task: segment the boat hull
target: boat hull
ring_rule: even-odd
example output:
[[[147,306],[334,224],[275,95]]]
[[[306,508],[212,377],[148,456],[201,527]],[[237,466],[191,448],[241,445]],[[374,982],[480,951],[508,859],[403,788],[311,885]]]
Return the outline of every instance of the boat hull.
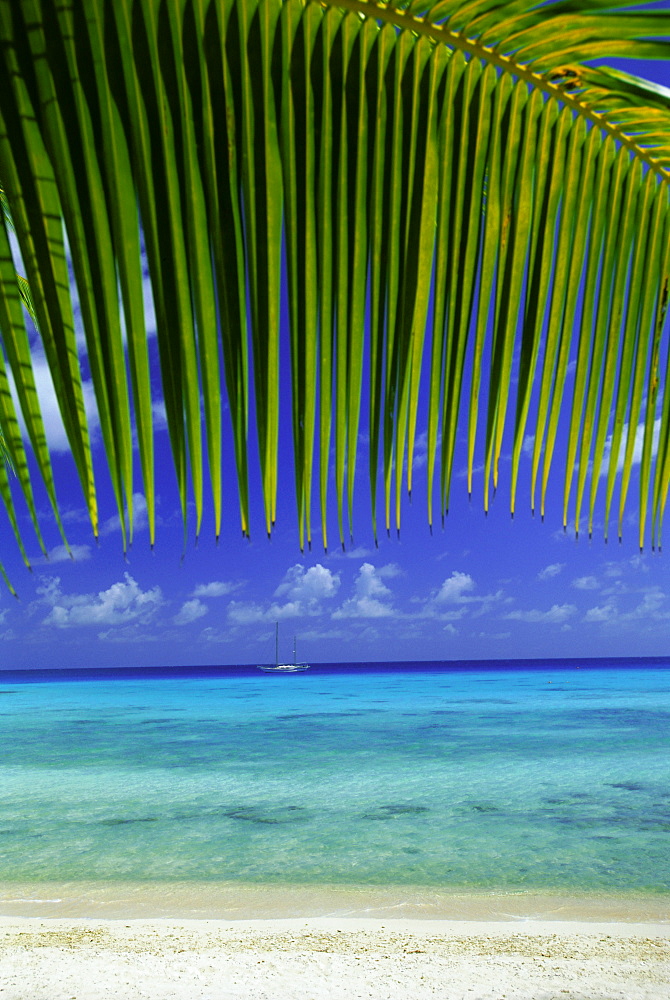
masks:
[[[258,669],[259,669],[265,672],[278,673],[290,673],[303,672],[311,668],[309,664],[279,664],[277,665],[258,665]]]

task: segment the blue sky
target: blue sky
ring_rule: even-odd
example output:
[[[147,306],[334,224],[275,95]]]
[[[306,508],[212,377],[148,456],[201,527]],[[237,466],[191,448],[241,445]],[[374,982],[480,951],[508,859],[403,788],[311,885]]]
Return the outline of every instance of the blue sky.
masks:
[[[501,489],[487,518],[482,511],[481,476],[468,502],[463,447],[455,471],[449,517],[430,534],[427,524],[425,490],[425,445],[418,450],[412,504],[404,503],[401,538],[381,536],[375,549],[371,531],[364,440],[358,461],[354,541],[346,551],[323,551],[317,533],[312,553],[300,554],[294,505],[288,406],[284,408],[277,528],[270,542],[266,539],[257,481],[252,481],[252,538],[241,539],[230,440],[223,455],[227,467],[224,529],[218,545],[214,542],[212,518],[206,516],[197,549],[192,537],[182,558],[183,533],[160,401],[156,402],[158,518],[156,550],[149,549],[144,500],[136,495],[136,540],[124,561],[120,531],[105,476],[91,391],[90,398],[101,506],[101,544],[93,542],[43,363],[37,354],[37,378],[41,385],[59,495],[74,559],[67,557],[41,498],[51,558],[46,562],[31,539],[27,516],[22,516],[34,571],[26,572],[4,519],[2,559],[20,598],[0,592],[0,668],[264,663],[274,656],[274,620],[281,621],[282,655],[290,654],[293,634],[297,634],[299,658],[314,662],[384,660],[510,658],[583,656],[666,655],[670,646],[670,574],[667,554],[638,551],[634,492],[622,544],[603,541],[601,523],[590,540],[561,530],[562,463],[559,456],[554,467],[552,492],[544,522],[529,513],[527,455],[523,457],[516,517],[509,516],[509,441],[501,467]],[[667,66],[645,66],[646,75],[670,85]],[[337,537],[334,503],[329,530],[332,541]],[[255,466],[253,434],[249,446]]]

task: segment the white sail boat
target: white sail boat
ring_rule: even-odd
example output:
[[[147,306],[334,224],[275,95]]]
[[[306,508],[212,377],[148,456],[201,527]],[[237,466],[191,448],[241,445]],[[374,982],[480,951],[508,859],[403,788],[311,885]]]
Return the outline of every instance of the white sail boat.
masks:
[[[267,672],[288,673],[301,672],[311,668],[309,663],[298,663],[296,656],[296,638],[294,635],[293,648],[293,664],[279,662],[278,643],[278,621],[275,624],[275,661],[274,665],[258,665],[258,669]]]

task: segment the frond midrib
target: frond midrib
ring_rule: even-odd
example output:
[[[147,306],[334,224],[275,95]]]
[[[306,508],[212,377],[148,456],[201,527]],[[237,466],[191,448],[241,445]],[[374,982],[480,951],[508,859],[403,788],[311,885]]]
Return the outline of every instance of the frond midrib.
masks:
[[[497,51],[445,26],[436,24],[427,19],[409,14],[378,0],[319,0],[320,5],[358,13],[366,18],[380,21],[415,33],[479,59],[525,82],[563,104],[624,147],[640,160],[663,181],[670,184],[670,170],[666,169],[651,152],[645,149],[619,126],[605,118],[604,114],[595,110],[544,74],[535,72],[527,65]]]

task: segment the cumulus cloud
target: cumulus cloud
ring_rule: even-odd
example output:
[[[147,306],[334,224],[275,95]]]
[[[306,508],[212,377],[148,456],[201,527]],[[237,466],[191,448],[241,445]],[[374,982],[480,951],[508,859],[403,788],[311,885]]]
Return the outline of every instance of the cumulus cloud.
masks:
[[[616,618],[616,608],[612,605],[606,605],[602,606],[598,606],[588,609],[584,617],[585,622],[597,623],[610,622]]]
[[[548,611],[532,610],[525,611],[521,610],[512,611],[503,616],[506,618],[530,623],[551,624],[561,624],[565,622],[577,612],[577,608],[574,605],[568,604],[559,605],[555,604]]]
[[[66,594],[61,591],[60,578],[56,577],[37,589],[42,602],[50,605],[50,609],[42,624],[64,628],[80,626],[120,625],[133,621],[148,622],[163,603],[161,588],[157,586],[144,592],[130,574],[126,573],[123,580],[96,594]]]
[[[179,611],[175,616],[173,620],[175,624],[180,625],[188,624],[198,619],[207,614],[208,610],[207,606],[201,602],[198,598],[194,598],[183,603]]]
[[[637,628],[644,627],[645,623],[650,627],[658,628],[655,623],[661,622],[666,623],[670,618],[670,611],[668,607],[668,596],[660,587],[652,587],[642,591],[642,597],[640,602],[626,610],[621,606],[625,597],[625,593],[613,596],[602,605],[595,606],[587,610],[584,616],[584,622],[600,624],[617,625]]]
[[[322,602],[335,596],[340,586],[340,576],[319,563],[307,569],[301,564],[296,564],[287,570],[284,578],[275,590],[274,597],[282,599],[274,601],[268,605],[250,601],[230,601],[226,612],[230,622],[237,624],[247,624],[259,621],[281,620],[294,617],[320,615],[323,611]]]
[[[438,618],[442,620],[457,620],[466,616],[477,617],[482,615],[495,603],[508,600],[501,591],[483,595],[477,595],[472,593],[476,588],[476,582],[469,574],[455,569],[449,577],[444,580],[439,589],[433,592],[424,603],[421,598],[413,598],[414,603],[423,603],[418,616],[424,618]]]
[[[227,616],[230,621],[236,624],[246,625],[255,622],[264,620],[268,617],[267,610],[260,605],[256,603],[248,601],[231,601],[228,606],[227,611]]]
[[[537,579],[541,581],[547,580],[555,577],[560,574],[565,567],[565,563],[554,563],[548,565],[537,574]]]
[[[239,588],[240,584],[238,583],[219,581],[214,581],[197,585],[194,589],[191,596],[197,598],[203,597],[208,598],[224,596]]]
[[[581,590],[595,590],[599,586],[597,578],[593,576],[585,576],[583,577],[577,578],[572,581],[572,586]]]
[[[629,613],[630,617],[643,618],[648,616],[659,617],[667,617],[667,612],[660,615],[658,613],[666,600],[665,593],[658,588],[654,588],[644,593],[643,598],[641,603]]]
[[[394,613],[390,600],[392,596],[390,589],[384,584],[382,577],[398,575],[394,570],[389,573],[387,567],[383,567],[379,570],[371,564],[366,562],[360,567],[358,575],[354,585],[355,595],[344,602],[342,606],[333,613],[333,618],[375,618],[386,617]]]
[[[462,602],[464,595],[475,588],[475,580],[468,574],[455,570],[449,578],[445,579],[439,590],[434,598],[435,603],[439,604],[450,603],[458,603]]]
[[[340,577],[319,563],[306,569],[300,564],[296,564],[288,570],[282,582],[275,591],[275,597],[286,597],[289,601],[301,603],[312,609],[322,600],[333,597],[339,588],[340,584]]]

